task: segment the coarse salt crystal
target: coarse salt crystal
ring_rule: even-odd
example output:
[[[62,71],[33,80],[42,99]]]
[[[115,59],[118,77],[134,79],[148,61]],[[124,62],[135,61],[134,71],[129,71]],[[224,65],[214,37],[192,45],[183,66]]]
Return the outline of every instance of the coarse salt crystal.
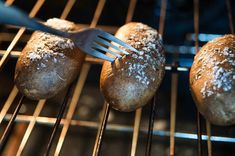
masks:
[[[139,51],[139,55],[143,55],[145,53],[143,51]]]
[[[39,54],[32,52],[30,52],[28,56],[30,60],[41,59],[41,56]]]
[[[41,67],[43,67],[43,68],[47,66],[43,63],[41,63]]]

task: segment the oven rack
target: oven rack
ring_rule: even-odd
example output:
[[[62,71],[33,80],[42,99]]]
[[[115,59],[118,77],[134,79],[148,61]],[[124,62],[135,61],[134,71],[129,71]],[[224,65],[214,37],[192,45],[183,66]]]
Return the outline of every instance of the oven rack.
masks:
[[[62,127],[57,144],[56,150],[54,151],[54,155],[59,155],[68,129],[72,126],[80,126],[90,128],[97,130],[97,134],[93,150],[93,156],[99,156],[105,131],[118,131],[124,133],[132,133],[131,156],[136,155],[139,133],[147,134],[147,139],[145,155],[147,156],[151,155],[151,151],[152,137],[154,136],[169,137],[170,142],[169,155],[174,155],[175,151],[175,138],[198,140],[198,150],[197,155],[202,155],[202,143],[204,139],[207,143],[207,155],[212,156],[212,142],[220,142],[235,143],[235,138],[231,137],[215,136],[211,136],[211,127],[210,123],[206,121],[206,134],[202,134],[201,124],[201,120],[204,120],[197,111],[197,133],[191,133],[177,132],[175,131],[178,79],[180,72],[189,72],[190,67],[179,66],[177,62],[167,65],[165,69],[171,72],[171,85],[170,120],[170,131],[162,131],[154,129],[154,122],[157,112],[156,108],[157,106],[156,97],[154,97],[150,105],[151,109],[149,119],[149,125],[147,129],[140,128],[141,117],[142,113],[142,108],[135,111],[134,123],[132,126],[119,124],[109,124],[108,119],[111,107],[108,103],[104,103],[102,114],[101,121],[97,122],[78,120],[73,119],[74,112],[77,106],[79,98],[91,66],[97,64],[102,64],[102,60],[87,56],[78,79],[78,80],[71,85],[70,88],[74,88],[72,94],[68,91],[58,113],[57,117],[49,117],[39,116],[47,100],[39,100],[32,115],[18,114],[25,98],[18,91],[16,87],[14,86],[0,111],[0,123],[1,125],[4,121],[8,123],[1,137],[0,144],[0,152],[2,152],[13,127],[14,123],[28,123],[27,129],[21,142],[20,146],[17,150],[17,155],[21,155],[24,148],[36,123],[52,127],[52,132],[47,143],[47,148],[44,155],[49,155],[53,141],[54,141],[59,128]],[[0,65],[0,71],[4,68],[5,64],[12,58],[17,58],[21,51],[13,51],[14,47],[21,39],[21,37],[25,35],[25,28],[20,28],[15,35],[12,36],[13,38],[7,49],[0,49],[0,54],[1,58]],[[117,27],[107,26],[101,26],[97,25],[98,21],[107,0],[99,0],[92,20],[90,26],[91,27],[100,27],[106,31],[113,32],[117,29]],[[198,0],[194,0],[194,11],[196,42],[195,48],[198,49],[198,41],[197,37],[199,33],[198,25],[199,21]],[[159,31],[162,35],[164,31],[164,21],[166,13],[167,0],[162,0],[161,13]],[[126,22],[130,22],[133,16],[137,1],[135,0],[130,0],[126,18]],[[76,1],[77,0],[68,0],[60,17],[65,20],[68,15]],[[45,2],[47,0],[37,0],[28,16],[34,17],[38,12]],[[227,0],[228,14],[229,15],[230,27],[232,33],[234,32],[233,27],[231,9],[229,4],[229,0]],[[68,108],[67,114],[64,114],[68,99],[71,99]],[[11,5],[16,1],[12,0],[6,0],[6,5]],[[14,107],[13,113],[9,113],[10,108]],[[88,26],[85,24],[79,24],[82,26]],[[12,104],[17,100],[16,105]]]

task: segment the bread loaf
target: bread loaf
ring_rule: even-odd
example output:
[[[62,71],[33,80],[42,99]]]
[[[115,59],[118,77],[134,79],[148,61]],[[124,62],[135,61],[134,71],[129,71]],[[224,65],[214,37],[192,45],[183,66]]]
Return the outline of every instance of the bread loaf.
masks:
[[[235,123],[235,35],[225,35],[225,36],[217,38],[205,44],[195,57],[190,73],[190,84],[191,92],[196,104],[198,109],[202,115],[212,123],[218,125],[229,125]]]
[[[127,112],[132,111],[138,108],[143,106],[152,98],[159,86],[163,78],[164,74],[164,69],[165,61],[164,50],[161,37],[156,30],[144,24],[140,23],[131,22],[121,27],[117,32],[115,36],[140,51],[140,55],[134,52],[130,52],[130,55],[125,55],[121,58],[116,60],[112,63],[105,61],[102,68],[100,79],[100,87],[103,94],[107,102],[111,104],[113,108],[118,110]]]
[[[75,78],[79,72],[81,66],[84,59],[85,54],[81,52],[76,48],[71,40],[59,37],[45,33],[35,31],[32,36],[23,50],[17,62],[15,73],[15,83],[18,89],[26,96],[31,99],[46,99],[52,97],[62,90],[66,88]],[[59,19],[54,18],[48,20],[45,24],[54,28],[64,31],[74,31],[79,30],[74,23]]]

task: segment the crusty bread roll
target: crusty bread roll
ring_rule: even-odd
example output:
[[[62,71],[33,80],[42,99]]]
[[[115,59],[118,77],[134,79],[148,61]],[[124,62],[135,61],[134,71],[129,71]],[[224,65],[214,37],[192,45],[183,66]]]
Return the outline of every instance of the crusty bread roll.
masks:
[[[225,36],[217,38],[205,44],[195,57],[190,73],[190,86],[192,94],[198,109],[202,115],[212,123],[218,125],[229,125],[235,123],[235,35],[225,35]]]
[[[26,96],[31,99],[46,99],[52,97],[62,90],[66,88],[75,78],[79,72],[81,66],[84,59],[85,54],[77,49],[74,44],[71,40],[40,32],[35,31],[31,38],[23,50],[19,58],[16,66],[15,75],[15,83],[18,89]],[[69,32],[79,30],[74,23],[59,19],[54,18],[48,20],[45,24],[49,26],[53,27],[57,29]]]
[[[156,30],[148,26],[141,23],[137,23],[131,22],[121,27],[117,32],[115,36],[125,42],[129,44],[140,51],[140,54],[130,52],[130,55],[124,55],[121,59],[117,59],[112,63],[105,61],[103,65],[101,74],[100,79],[100,87],[103,94],[107,102],[111,104],[113,108],[118,110],[127,112],[132,111],[144,105],[152,98],[159,86],[163,78],[164,74],[164,69],[165,61],[164,50],[161,37]]]

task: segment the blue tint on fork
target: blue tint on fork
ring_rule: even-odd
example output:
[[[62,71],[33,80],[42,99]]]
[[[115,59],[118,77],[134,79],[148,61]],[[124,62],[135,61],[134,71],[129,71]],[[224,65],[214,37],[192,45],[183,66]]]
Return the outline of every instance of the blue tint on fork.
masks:
[[[112,51],[107,48],[106,48],[95,42],[92,44],[92,48],[98,50],[105,51],[103,52],[108,52],[119,58],[123,57],[119,54]]]
[[[114,36],[106,32],[102,32],[99,36],[103,37],[104,38],[119,44],[124,47],[131,50],[132,51],[137,53],[140,54],[138,50],[127,44]]]
[[[128,52],[120,48],[105,40],[101,38],[97,37],[95,38],[95,42],[96,42],[103,45],[110,47],[114,49],[127,55],[130,54]]]
[[[72,32],[70,33],[61,31],[47,26],[37,21],[36,19],[28,17],[28,15],[16,8],[7,6],[1,1],[0,2],[0,23],[8,24],[18,26],[22,26],[33,30],[37,30],[45,32],[62,37],[68,38],[74,41],[75,44],[79,49],[88,54],[95,57],[112,62],[116,59],[106,55],[99,51],[100,50],[104,51],[113,55],[116,57],[120,57],[120,55],[119,54],[115,54],[115,52],[109,49],[101,46],[105,45],[111,47],[115,49],[119,52],[123,53],[127,55],[129,54],[128,52],[112,44],[112,43],[116,43],[119,44],[125,48],[135,52],[139,52],[138,51],[129,45],[122,41],[118,39],[114,36],[106,32],[93,28],[89,28],[81,30],[78,32]],[[102,43],[98,45],[92,47],[95,38],[97,43]],[[109,40],[110,42],[106,41]]]

